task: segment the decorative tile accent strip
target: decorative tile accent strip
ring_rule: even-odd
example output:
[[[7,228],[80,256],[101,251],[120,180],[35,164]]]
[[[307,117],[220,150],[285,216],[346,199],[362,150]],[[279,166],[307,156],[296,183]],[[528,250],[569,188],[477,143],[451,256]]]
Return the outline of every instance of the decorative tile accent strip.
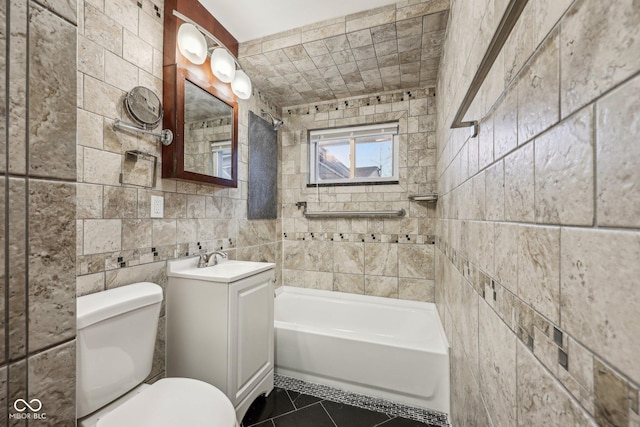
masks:
[[[559,348],[558,351],[558,363],[566,370],[568,370],[568,356],[566,352]]]
[[[586,409],[603,425],[627,425],[630,412],[637,414],[638,396],[635,384],[629,379],[622,376],[586,348],[582,351],[589,353],[589,358],[594,362],[588,374],[593,380],[593,390],[586,390],[577,385],[575,369],[569,362],[572,356],[571,349],[567,347],[568,334],[518,297],[496,280],[481,270],[468,260],[441,238],[436,238],[436,246],[475,290],[537,358],[540,359],[534,339],[535,329],[543,333],[552,345],[541,346],[554,353],[548,355],[550,360],[557,360],[557,367],[562,367],[561,371],[540,361],[572,395]],[[568,376],[559,372],[567,372]]]
[[[410,90],[390,92],[381,95],[373,96],[355,97],[345,100],[320,102],[316,104],[307,104],[299,107],[285,108],[284,113],[290,115],[303,115],[348,109],[357,108],[395,102],[401,102],[435,96],[435,87]]]
[[[209,252],[217,249],[222,250],[231,250],[237,248],[236,240],[229,238],[224,238],[211,241],[203,241],[195,243],[185,243],[181,244],[138,249],[89,255],[83,255],[77,256],[76,269],[77,276],[112,270],[127,267],[172,259]]]
[[[159,6],[152,1],[148,0],[137,0],[135,2],[137,6],[145,12],[151,17],[159,23],[163,23],[164,8]]]
[[[215,129],[222,126],[230,126],[234,123],[232,118],[223,118],[221,119],[209,120],[192,122],[187,125],[189,130],[210,128]]]
[[[276,374],[274,377],[274,385],[278,387],[328,400],[339,403],[343,403],[361,408],[383,413],[392,416],[397,416],[441,427],[450,427],[447,414],[436,411],[404,405],[386,400],[354,393],[323,385],[306,382],[301,380]]]
[[[430,245],[435,244],[435,236],[431,235],[401,234],[356,233],[328,233],[306,232],[283,232],[282,239],[286,241],[307,241],[314,240],[318,241],[351,242],[380,243],[420,244],[426,244]]]
[[[557,344],[562,347],[563,345],[563,333],[558,328],[554,327],[554,332],[553,330],[554,336],[553,334],[554,342]]]

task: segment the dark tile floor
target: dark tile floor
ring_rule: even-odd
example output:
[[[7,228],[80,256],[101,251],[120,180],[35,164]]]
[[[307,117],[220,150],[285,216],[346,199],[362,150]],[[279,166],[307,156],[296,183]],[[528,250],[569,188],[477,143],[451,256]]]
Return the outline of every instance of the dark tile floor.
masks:
[[[308,395],[276,387],[268,397],[261,396],[257,398],[247,412],[242,423],[242,427],[375,427],[429,427],[432,425],[399,417],[394,417],[341,403],[337,403]]]

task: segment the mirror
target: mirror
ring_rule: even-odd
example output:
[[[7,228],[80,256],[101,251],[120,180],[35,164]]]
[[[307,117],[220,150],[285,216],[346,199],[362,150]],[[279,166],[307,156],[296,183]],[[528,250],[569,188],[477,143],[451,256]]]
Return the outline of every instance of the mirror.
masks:
[[[210,184],[228,187],[237,187],[238,162],[238,104],[229,84],[219,81],[211,72],[210,57],[201,65],[194,64],[181,55],[177,45],[177,32],[184,21],[179,16],[187,17],[197,23],[202,31],[207,31],[220,40],[237,56],[238,43],[208,12],[198,1],[188,0],[165,0],[164,54],[163,81],[164,127],[173,130],[175,135],[173,144],[163,147],[162,158],[162,177]]]
[[[175,100],[167,104],[167,95],[165,91],[165,127],[174,126],[176,136],[175,141],[171,146],[163,147],[163,178],[173,178],[212,184],[229,187],[237,187],[237,105],[231,93],[219,87],[211,80],[202,79],[202,73],[192,71],[186,67],[181,69],[176,68],[176,76],[177,87],[175,91]],[[176,109],[171,111],[170,105]]]
[[[162,107],[159,97],[152,91],[146,87],[138,86],[132,89],[126,96],[124,102],[127,112],[133,121],[137,124],[146,128],[155,128],[162,119]]]
[[[184,126],[185,131],[184,144],[184,154],[185,171],[218,177],[230,180],[232,176],[233,108],[214,96],[185,79]]]

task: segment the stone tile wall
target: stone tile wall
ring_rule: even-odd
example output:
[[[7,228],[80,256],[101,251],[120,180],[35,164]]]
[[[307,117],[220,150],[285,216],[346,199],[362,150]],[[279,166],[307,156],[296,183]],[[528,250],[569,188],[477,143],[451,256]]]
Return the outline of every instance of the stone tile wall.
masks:
[[[435,205],[422,202],[409,202],[408,195],[431,194],[435,188],[435,93],[433,89],[419,90],[391,92],[373,96],[343,99],[338,101],[304,105],[283,110],[281,177],[279,188],[282,211],[283,253],[283,285],[304,287],[396,298],[434,301],[434,249]],[[386,122],[398,120],[399,124],[400,146],[400,183],[392,185],[337,186],[331,187],[307,187],[308,130]],[[406,210],[407,216],[400,219],[306,219],[295,203],[305,201],[309,211]]]
[[[0,250],[0,417],[2,425],[22,426],[28,423],[19,415],[28,415],[32,426],[46,425],[75,426],[75,278],[76,128],[76,87],[75,74],[77,21],[75,1],[44,2],[13,0],[0,2],[0,223],[2,239]],[[12,406],[17,399],[41,401],[40,419],[35,420],[33,412],[18,413]]]
[[[419,87],[423,88],[435,85],[448,14],[449,0],[402,0],[385,6],[312,24],[242,43],[239,49],[240,61],[254,79],[273,101],[283,106],[298,105],[365,95],[388,91],[408,90]]]
[[[78,67],[78,129],[77,162],[78,198],[76,219],[77,235],[77,294],[83,295],[140,281],[152,281],[163,286],[167,283],[166,260],[223,248],[231,259],[278,262],[281,254],[277,221],[247,221],[248,112],[277,108],[265,101],[257,89],[251,100],[239,101],[239,185],[234,189],[161,179],[161,146],[154,138],[113,129],[113,121],[117,118],[130,122],[121,103],[126,92],[138,85],[149,87],[162,99],[163,5],[162,1],[100,0],[87,0],[79,4]],[[157,182],[153,188],[121,184],[120,175],[128,182],[126,150],[138,150],[158,157]],[[159,324],[156,358],[150,380],[164,376],[164,313]],[[152,195],[164,197],[164,218],[150,219],[150,199]]]
[[[436,260],[436,299],[452,348],[452,422],[457,425],[529,426],[534,425],[583,425],[628,426],[640,424],[638,406],[640,335],[639,265],[640,247],[640,170],[637,165],[640,154],[636,138],[640,131],[640,9],[630,0],[604,3],[597,0],[530,0],[466,118],[480,120],[480,137],[470,138],[469,129],[449,130],[451,122],[508,1],[485,0],[472,9],[467,2],[455,0],[452,5],[438,85],[437,170],[439,191]]]

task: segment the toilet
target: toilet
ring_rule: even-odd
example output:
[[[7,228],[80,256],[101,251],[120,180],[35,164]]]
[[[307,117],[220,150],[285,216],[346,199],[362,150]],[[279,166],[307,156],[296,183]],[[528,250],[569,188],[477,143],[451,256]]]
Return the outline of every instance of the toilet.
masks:
[[[142,282],[77,298],[77,359],[76,363],[77,385],[77,407],[78,427],[174,427],[180,425],[194,427],[238,427],[235,410],[231,402],[224,393],[212,385],[198,380],[186,378],[164,378],[151,385],[142,383],[151,372],[158,320],[163,295],[161,287],[154,283]]]

